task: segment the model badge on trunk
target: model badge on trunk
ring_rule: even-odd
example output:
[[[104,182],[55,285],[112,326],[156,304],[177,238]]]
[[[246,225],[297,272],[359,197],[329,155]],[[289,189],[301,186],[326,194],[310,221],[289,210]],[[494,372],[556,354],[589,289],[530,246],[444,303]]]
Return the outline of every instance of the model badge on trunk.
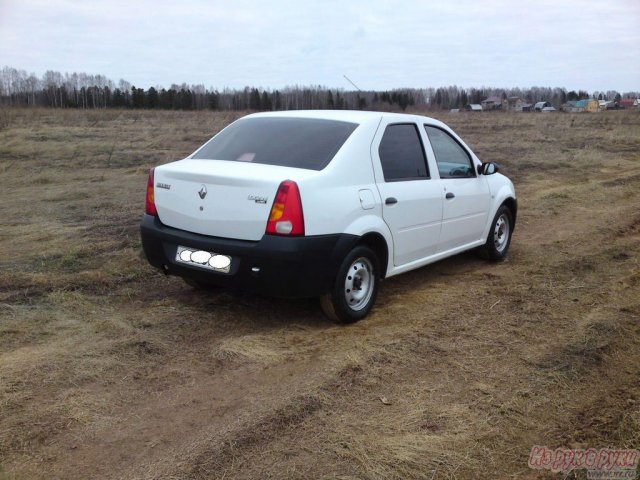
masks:
[[[204,184],[202,184],[200,189],[198,192],[199,197],[202,199],[204,199],[205,198],[207,194],[207,190]]]
[[[248,198],[248,200],[252,200],[256,203],[262,204],[266,204],[267,202],[267,197],[263,197],[255,195],[249,195]]]

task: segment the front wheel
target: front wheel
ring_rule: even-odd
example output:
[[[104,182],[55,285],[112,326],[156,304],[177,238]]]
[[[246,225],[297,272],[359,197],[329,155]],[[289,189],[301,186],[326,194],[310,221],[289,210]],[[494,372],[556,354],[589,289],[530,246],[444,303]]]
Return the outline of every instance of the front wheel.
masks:
[[[366,246],[356,246],[344,259],[339,269],[332,291],[321,296],[320,301],[322,309],[326,316],[332,320],[342,323],[352,323],[365,317],[373,307],[377,294],[379,279],[379,262],[375,253]]]
[[[510,209],[503,204],[498,210],[495,215],[490,228],[486,243],[482,248],[482,252],[486,258],[495,261],[503,260],[506,256],[510,244],[513,227],[513,217]]]

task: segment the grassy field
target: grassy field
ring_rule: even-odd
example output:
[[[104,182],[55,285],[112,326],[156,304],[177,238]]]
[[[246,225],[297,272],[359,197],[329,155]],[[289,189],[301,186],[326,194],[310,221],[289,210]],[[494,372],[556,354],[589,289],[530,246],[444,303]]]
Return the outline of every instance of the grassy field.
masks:
[[[237,115],[197,112],[3,110],[0,119],[0,479],[88,479],[337,478],[346,479],[585,478],[584,471],[566,476],[528,469],[531,446],[640,448],[640,112],[604,112],[600,114],[441,114],[484,161],[497,161],[514,181],[519,195],[519,216],[508,261],[492,265],[469,253],[384,281],[373,315],[356,325],[337,327],[324,319],[315,300],[286,301],[193,290],[177,278],[164,277],[142,259],[137,226],[143,210],[147,168],[186,156]]]

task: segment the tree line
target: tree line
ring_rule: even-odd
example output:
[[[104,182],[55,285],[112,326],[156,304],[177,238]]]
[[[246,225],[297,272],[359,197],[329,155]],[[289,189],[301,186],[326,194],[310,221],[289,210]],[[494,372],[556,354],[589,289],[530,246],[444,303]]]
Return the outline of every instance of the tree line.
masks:
[[[458,86],[399,89],[388,91],[347,91],[319,86],[292,86],[281,89],[266,89],[251,87],[240,89],[221,89],[207,88],[203,85],[172,84],[169,88],[158,87],[140,88],[123,79],[116,83],[102,75],[48,71],[41,77],[5,65],[0,71],[0,106],[40,106],[58,108],[116,108],[194,110],[204,109],[234,111],[250,110],[259,111],[309,109],[346,109],[405,110],[411,106],[436,109],[462,108],[468,104],[479,103],[488,96],[519,97],[529,103],[547,101],[557,107],[569,100],[592,98],[608,100],[623,98],[637,98],[640,93],[609,91],[604,92],[568,91],[563,88],[538,87],[524,88],[463,88]]]

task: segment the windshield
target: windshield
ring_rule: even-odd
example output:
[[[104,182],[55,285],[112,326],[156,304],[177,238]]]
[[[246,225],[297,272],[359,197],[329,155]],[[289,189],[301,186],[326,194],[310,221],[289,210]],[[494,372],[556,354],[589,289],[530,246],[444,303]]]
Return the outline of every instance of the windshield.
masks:
[[[332,159],[358,125],[354,123],[321,119],[265,117],[261,118],[249,118],[236,121],[213,138],[191,157],[195,159],[214,159],[256,163],[316,170],[322,170]]]

